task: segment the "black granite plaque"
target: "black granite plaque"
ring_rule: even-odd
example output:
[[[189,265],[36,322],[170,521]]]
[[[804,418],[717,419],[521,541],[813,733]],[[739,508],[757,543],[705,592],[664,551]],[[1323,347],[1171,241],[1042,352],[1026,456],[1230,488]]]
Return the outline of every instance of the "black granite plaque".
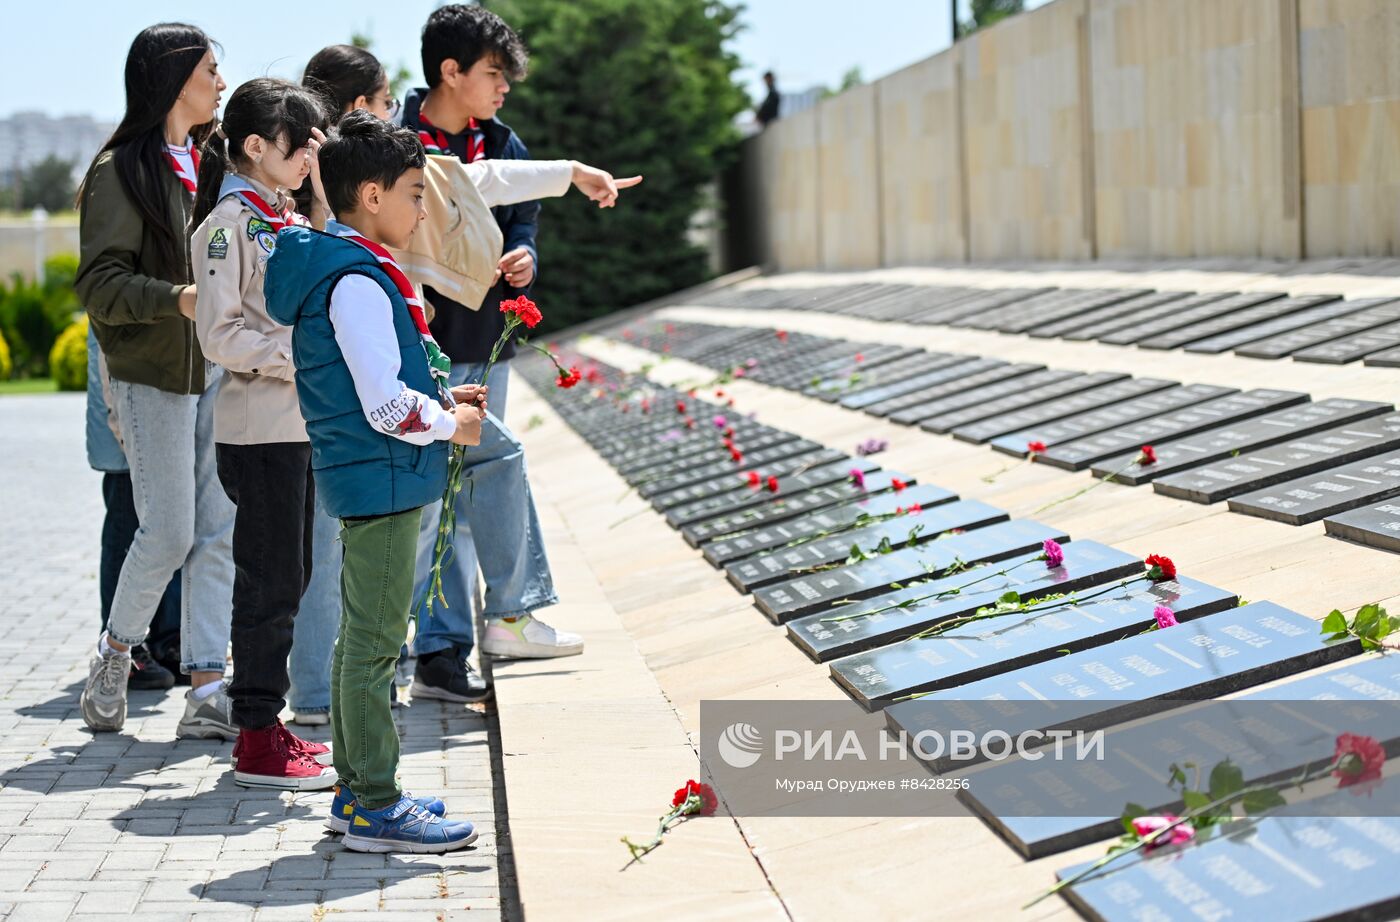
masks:
[[[723,433],[712,428],[701,436],[684,442],[674,441],[675,448],[671,453],[659,452],[624,463],[619,463],[607,455],[603,456],[617,468],[620,475],[632,482],[679,473],[691,466],[729,459],[729,450],[722,445]],[[761,451],[798,440],[794,434],[780,431],[746,432],[735,425],[734,443],[742,452],[751,453]]]
[[[994,329],[1009,333],[1020,333],[1044,324],[1069,317],[1081,315],[1100,308],[1128,301],[1149,293],[1145,290],[1102,289],[1098,290],[1062,290],[1066,296],[1053,303],[1019,303],[1006,306],[993,313],[979,318],[977,323],[964,322],[959,324],[981,329]]]
[[[1116,313],[1099,321],[1060,334],[1066,339],[1075,341],[1094,340],[1141,324],[1153,322],[1181,311],[1193,311],[1205,305],[1238,297],[1238,292],[1203,292],[1170,301],[1147,306],[1129,313]]]
[[[1102,407],[1120,404],[1143,396],[1176,388],[1179,384],[1171,381],[1147,378],[1123,380],[1033,405],[1026,408],[982,419],[976,422],[959,426],[952,430],[953,437],[963,441],[982,443],[994,438],[1036,426],[1052,424],[1060,420]]]
[[[1400,344],[1400,322],[1384,326],[1334,340],[1294,352],[1293,358],[1299,361],[1328,364],[1344,364],[1361,359],[1369,355],[1394,348]]]
[[[894,383],[856,392],[842,397],[838,402],[843,406],[853,409],[862,409],[884,401],[935,385],[978,374],[992,368],[1000,367],[1008,364],[999,360],[964,356],[965,360]]]
[[[976,329],[1000,329],[999,325],[1007,316],[1017,316],[1024,311],[1049,311],[1063,305],[1079,303],[1090,293],[1082,289],[1055,289],[1028,298],[1024,298],[969,314],[965,314],[947,322],[952,326]]]
[[[830,609],[837,599],[864,599],[901,583],[943,573],[957,561],[972,563],[1005,559],[1040,547],[1044,539],[1069,540],[1059,531],[1034,521],[1019,520],[996,524],[945,539],[902,550],[843,568],[800,577],[757,590],[754,594],[755,606],[774,622],[781,623],[814,611]]]
[[[1150,349],[1170,349],[1198,343],[1221,334],[1230,333],[1252,325],[1300,314],[1321,304],[1339,301],[1339,295],[1308,295],[1270,300],[1264,303],[1214,316],[1171,331],[1138,341],[1139,347]],[[1207,349],[1195,351],[1224,351]]]
[[[724,568],[730,583],[743,593],[808,572],[814,573],[829,572],[815,568],[841,564],[850,557],[873,556],[885,549],[893,550],[926,542],[954,529],[970,530],[1009,520],[1009,516],[1002,510],[976,500],[961,500],[932,508],[913,515],[907,513],[863,528],[732,562]]]
[[[847,476],[802,491],[790,491],[768,503],[746,506],[734,512],[692,522],[681,527],[682,534],[688,543],[694,546],[796,517],[827,507],[859,500],[892,490],[894,478],[912,485],[917,481],[902,472],[873,470],[874,464],[868,464],[863,486],[857,485]],[[957,497],[949,491],[948,499]]]
[[[1304,766],[1324,764],[1332,757],[1336,731],[1322,732],[1319,726],[1335,726],[1391,744],[1400,734],[1395,706],[1371,704],[1400,700],[1400,663],[1381,655],[1230,699],[1251,704],[1236,708],[1222,704],[1180,712],[1110,732],[1105,743],[1106,758],[1092,766],[1073,761],[1009,761],[978,772],[976,785],[960,798],[1025,857],[1033,859],[1111,837],[1121,831],[1121,809],[1131,803],[1145,806],[1150,814],[1181,812],[1180,793],[1168,786],[1165,771],[1151,771],[1159,760],[1179,764],[1189,762],[1206,769],[1228,759],[1240,768],[1247,785],[1297,774]],[[1109,815],[1091,816],[1094,810],[1103,810]]]
[[[688,465],[678,472],[649,479],[638,486],[638,492],[644,499],[679,490],[721,478],[741,477],[751,470],[763,471],[776,470],[777,463],[796,456],[807,456],[821,450],[822,445],[803,439],[780,443],[770,448],[743,451],[743,461],[737,462],[727,455],[721,459]]]
[[[930,508],[956,499],[955,495],[939,487],[929,485],[911,486],[899,492],[893,491],[866,496],[859,501],[829,507],[807,514],[749,530],[704,545],[702,549],[706,559],[717,566],[747,557],[805,543],[818,535],[825,535],[833,532],[846,533],[874,517],[892,514],[899,508],[907,509],[916,504],[924,508]]]
[[[1264,600],[1159,630],[1128,636],[1107,645],[1067,655],[951,689],[931,692],[923,698],[891,704],[885,711],[890,729],[914,734],[936,729],[933,709],[921,708],[921,702],[1004,700],[996,728],[1014,735],[1033,730],[1102,728],[1163,710],[1163,705],[1220,696],[1357,654],[1359,641],[1326,642],[1315,620]],[[967,726],[977,734],[994,728]],[[1066,718],[1063,723],[1052,715],[1062,711]],[[1018,709],[1015,702],[1036,702]]]
[[[738,490],[708,496],[667,509],[663,514],[673,526],[679,527],[709,519],[741,512],[750,508],[768,505],[814,488],[833,484],[848,479],[853,468],[868,472],[878,467],[864,459],[844,459],[797,473],[790,473],[779,477],[779,488],[776,493],[768,490],[765,485],[755,489],[742,484]]]
[[[922,400],[916,405],[890,414],[889,419],[907,426],[928,417],[973,407],[981,407],[997,398],[1021,394],[1029,390],[1084,376],[1075,372],[1040,368],[1029,373],[1008,375],[1000,379],[994,378],[984,385],[937,399]]]
[[[1181,621],[1234,608],[1238,599],[1231,593],[1188,579],[1152,585],[1144,579],[1116,589],[1116,582],[1100,588],[1088,587],[1078,593],[1085,601],[1039,613],[1016,614],[958,628],[945,635],[909,640],[847,656],[831,663],[832,678],[864,706],[872,710],[913,694],[940,689],[957,689],[994,676],[1140,634],[1155,623],[1153,611],[1157,605],[1169,605]],[[1111,579],[1124,579],[1142,572],[1141,560],[1118,562]],[[1040,591],[1071,591],[1080,587],[1044,587]],[[995,596],[984,596],[980,604],[990,604]],[[1095,591],[1108,593],[1093,599]],[[1067,553],[1079,541],[1066,546]]]
[[[986,400],[960,410],[945,412],[920,420],[919,427],[930,432],[945,433],[969,424],[992,417],[1039,406],[1127,379],[1126,375],[1113,372],[1098,372],[1090,374],[1072,374],[1053,384],[1017,389],[1012,386],[1021,382],[1009,382],[1006,386],[1014,390],[1005,396]],[[1051,371],[1040,374],[1059,374]]]
[[[982,386],[1012,379],[1021,379],[1044,369],[1043,365],[1024,363],[1009,364],[1001,363],[983,371],[938,384],[865,407],[865,411],[873,415],[886,416],[898,411],[919,407],[927,402],[932,402]]]
[[[1155,492],[1200,503],[1211,503],[1392,450],[1400,446],[1400,414],[1388,413],[1317,432],[1277,445],[1156,479],[1152,482]]]
[[[1116,482],[1132,485],[1146,483],[1158,478],[1330,428],[1380,415],[1394,410],[1390,404],[1335,398],[1297,406],[1207,431],[1191,437],[1153,443],[1157,459],[1153,465],[1136,464],[1137,448],[1092,465],[1092,472],[1097,478],[1114,474]]]
[[[1400,495],[1400,454],[1389,453],[1327,469],[1316,474],[1282,483],[1230,499],[1228,503],[1230,510],[1295,525],[1305,524],[1338,513]]]
[[[1124,453],[1135,447],[1210,430],[1278,410],[1307,402],[1309,396],[1305,393],[1267,389],[1255,389],[1199,404],[1195,406],[1052,447],[1036,457],[1036,461],[1069,470],[1080,470],[1097,461]]]
[[[1119,317],[1159,308],[1169,303],[1182,302],[1194,294],[1190,292],[1176,291],[1163,291],[1151,293],[1095,309],[1091,311],[1028,329],[1028,335],[1038,338],[1053,338],[1063,336],[1076,330],[1098,324],[1108,323]]]
[[[1369,298],[1344,302],[1362,307],[1355,312],[1243,345],[1235,349],[1237,355],[1258,358],[1281,358],[1307,348],[1396,322],[1400,322],[1400,301],[1388,298]]]
[[[1339,538],[1368,546],[1393,552],[1400,552],[1400,502],[1382,502],[1336,514],[1323,519],[1326,533]]]
[[[1400,367],[1400,348],[1389,349],[1367,356],[1364,361],[1365,365],[1369,366],[1394,368],[1395,367]]]
[[[1102,342],[1121,345],[1140,343],[1167,333],[1196,325],[1212,318],[1233,314],[1266,302],[1282,298],[1282,293],[1254,292],[1235,294],[1228,297],[1189,307],[1180,306],[1153,319],[1132,323],[1120,329],[1097,337]]]
[[[789,638],[814,660],[826,661],[879,647],[894,651],[894,644],[914,656],[923,645],[916,642],[900,645],[895,643],[944,620],[969,614],[1013,588],[1023,599],[1048,593],[1068,592],[1142,572],[1141,559],[1093,541],[1074,541],[1063,546],[1064,564],[1050,569],[1038,551],[979,568],[795,619],[788,624]],[[974,635],[980,632],[970,627],[957,633]],[[969,654],[970,660],[981,660],[977,654]]]
[[[1304,310],[1279,316],[1196,341],[1185,347],[1185,351],[1203,354],[1217,354],[1281,334],[1359,312],[1369,305],[1369,300],[1343,300],[1339,299],[1317,305]]]
[[[929,310],[909,315],[904,322],[923,324],[939,324],[950,323],[959,318],[992,310],[1011,303],[1031,299],[1054,289],[1048,288],[1000,288],[985,290],[974,297],[961,299],[951,304],[940,305]]]
[[[796,474],[827,466],[846,457],[843,453],[834,449],[822,448],[769,464],[760,472],[760,483],[757,487],[750,485],[746,474],[732,473],[688,487],[654,495],[649,498],[654,508],[664,511],[685,508],[698,502],[703,502],[742,492],[754,491],[767,492],[766,481],[770,476],[779,478],[780,482]]]
[[[870,370],[858,369],[842,374],[826,377],[814,387],[809,387],[804,393],[831,402],[878,388],[888,386],[939,368],[949,367],[968,360],[970,356],[958,356],[941,353],[928,353],[921,352]]]
[[[1060,420],[1056,422],[992,439],[990,444],[995,450],[1018,456],[1026,455],[1028,442],[1039,441],[1051,447],[1135,422],[1179,410],[1236,393],[1235,389],[1212,385],[1193,384],[1183,385],[1132,399],[1113,405]]]
[[[1391,871],[1400,857],[1400,787],[1387,783],[1372,793],[1375,816],[1356,816],[1355,794],[1349,789],[1315,798],[1258,820],[1231,824],[1208,840],[1147,855],[1140,852],[1122,858],[1062,891],[1071,905],[1086,918],[1100,922],[1137,922],[1141,920],[1268,920],[1274,922],[1395,919],[1400,911],[1400,882]],[[1061,880],[1087,870],[1088,862],[1059,871]]]

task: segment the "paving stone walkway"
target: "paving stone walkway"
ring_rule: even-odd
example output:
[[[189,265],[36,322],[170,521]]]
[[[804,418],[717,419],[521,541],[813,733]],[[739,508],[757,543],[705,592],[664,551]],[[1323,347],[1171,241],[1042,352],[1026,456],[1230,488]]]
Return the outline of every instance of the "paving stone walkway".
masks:
[[[79,395],[0,397],[0,430],[6,433],[0,453],[0,846],[0,920],[139,917],[144,922],[172,920],[495,920],[514,916],[509,856],[500,854],[490,740],[492,720],[482,713],[436,702],[421,702],[398,712],[404,753],[401,778],[408,790],[440,793],[453,813],[476,821],[482,833],[474,848],[448,856],[387,856],[350,853],[320,826],[331,794],[282,794],[242,789],[231,782],[228,743],[174,740],[184,692],[133,692],[125,732],[95,736],[84,727],[77,705],[98,620],[97,565],[102,506],[99,475],[86,467],[83,443],[83,398]]]

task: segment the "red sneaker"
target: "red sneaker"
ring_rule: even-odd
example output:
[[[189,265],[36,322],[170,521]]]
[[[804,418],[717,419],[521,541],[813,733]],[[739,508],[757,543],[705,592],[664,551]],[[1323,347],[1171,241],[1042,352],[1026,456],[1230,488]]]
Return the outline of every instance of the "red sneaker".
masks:
[[[329,746],[321,743],[302,739],[291,731],[279,720],[277,724],[289,750],[294,753],[299,753],[322,765],[331,765],[333,760]]]
[[[234,782],[247,787],[264,787],[291,790],[321,790],[333,787],[336,781],[335,769],[321,765],[303,753],[291,751],[284,737],[279,723],[259,730],[241,729],[237,744],[238,753],[234,768]]]

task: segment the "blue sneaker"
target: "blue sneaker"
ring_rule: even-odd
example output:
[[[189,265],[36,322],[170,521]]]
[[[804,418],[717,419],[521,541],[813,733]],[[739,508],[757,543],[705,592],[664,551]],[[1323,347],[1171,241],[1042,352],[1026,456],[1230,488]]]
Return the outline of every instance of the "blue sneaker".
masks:
[[[342,841],[347,849],[360,852],[391,853],[442,853],[466,847],[474,842],[478,835],[472,823],[465,821],[446,821],[421,807],[415,800],[402,796],[399,801],[379,810],[370,810],[355,802],[349,828]]]
[[[344,834],[348,831],[356,800],[347,785],[337,784],[334,790],[334,796],[325,827],[335,833]],[[401,796],[412,800],[424,809],[438,817],[445,816],[445,803],[440,799],[431,795],[416,797],[410,792],[404,791]]]

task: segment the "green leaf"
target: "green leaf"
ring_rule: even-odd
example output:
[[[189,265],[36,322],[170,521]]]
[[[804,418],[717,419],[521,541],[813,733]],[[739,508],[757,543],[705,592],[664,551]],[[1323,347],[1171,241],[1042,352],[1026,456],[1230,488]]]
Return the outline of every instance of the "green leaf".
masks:
[[[1183,803],[1188,810],[1197,810],[1208,805],[1211,801],[1211,797],[1203,792],[1188,790],[1182,792]]]
[[[1209,782],[1209,791],[1211,800],[1219,800],[1235,794],[1244,788],[1243,771],[1228,759],[1217,764],[1211,771]]]
[[[1242,802],[1245,812],[1251,815],[1255,815],[1287,805],[1287,801],[1278,791],[1270,789],[1269,790],[1251,791],[1243,797]]]
[[[1129,802],[1125,807],[1120,819],[1124,830],[1127,835],[1136,839],[1136,834],[1132,824],[1133,820],[1147,813],[1147,809],[1141,805]]]
[[[1340,610],[1334,609],[1326,616],[1321,625],[1321,633],[1328,634],[1345,633],[1347,629],[1346,620],[1343,614]]]
[[[1021,601],[1019,593],[1013,589],[1002,594],[998,599],[998,603],[1017,604]]]

